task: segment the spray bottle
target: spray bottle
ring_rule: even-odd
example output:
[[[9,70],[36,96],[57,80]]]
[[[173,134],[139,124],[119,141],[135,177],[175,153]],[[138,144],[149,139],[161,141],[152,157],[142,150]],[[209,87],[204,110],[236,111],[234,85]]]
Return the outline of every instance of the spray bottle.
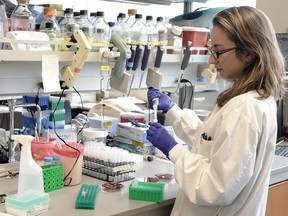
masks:
[[[21,150],[20,163],[19,173],[18,188],[18,194],[24,192],[22,191],[31,190],[36,190],[42,192],[44,192],[43,174],[42,169],[37,163],[33,160],[31,150],[31,143],[34,138],[33,136],[29,135],[13,135],[12,134],[11,139],[16,141],[22,144]]]

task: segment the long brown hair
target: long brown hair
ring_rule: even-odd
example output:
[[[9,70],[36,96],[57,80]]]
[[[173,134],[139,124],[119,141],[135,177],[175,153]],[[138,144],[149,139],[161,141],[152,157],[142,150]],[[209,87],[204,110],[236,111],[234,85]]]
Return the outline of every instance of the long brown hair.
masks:
[[[267,98],[272,94],[277,101],[281,99],[284,88],[284,80],[285,62],[277,41],[274,29],[270,21],[264,13],[255,8],[247,6],[243,6],[239,7],[231,7],[220,12],[213,18],[213,25],[221,28],[227,34],[228,38],[236,44],[238,56],[242,53],[247,52],[253,56],[253,59],[248,63],[243,72],[241,77],[234,81],[232,86],[220,94],[217,99],[217,105],[221,107],[225,105],[231,98],[249,91],[254,90],[258,92],[261,98]]]

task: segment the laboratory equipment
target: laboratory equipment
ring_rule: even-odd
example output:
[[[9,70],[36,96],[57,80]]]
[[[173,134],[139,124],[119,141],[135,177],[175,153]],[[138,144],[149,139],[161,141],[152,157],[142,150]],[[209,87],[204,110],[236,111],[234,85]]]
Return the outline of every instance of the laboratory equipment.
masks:
[[[119,13],[118,17],[117,18],[117,23],[113,26],[112,31],[112,35],[115,34],[119,35],[119,36],[125,44],[130,44],[131,42],[130,27],[128,23],[126,23],[126,15],[123,13]]]
[[[128,9],[128,17],[126,21],[126,22],[131,28],[132,25],[135,21],[135,16],[137,13],[137,9]]]
[[[154,65],[154,67],[153,69],[149,68],[148,71],[146,79],[146,83],[147,87],[148,87],[152,86],[156,88],[161,89],[162,83],[162,73],[160,73],[160,68],[164,51],[164,50],[163,46],[158,46],[157,49]]]
[[[106,181],[116,183],[130,180],[134,178],[134,174],[135,170],[134,167],[134,163],[130,161],[129,151],[118,148],[115,148],[107,146],[85,146],[84,161],[84,166],[82,170],[83,174]]]
[[[215,83],[217,75],[217,69],[215,68],[206,68],[202,71],[201,76],[204,77],[209,83],[213,84],[211,83]]]
[[[60,71],[60,72],[64,79],[65,83],[67,87],[73,87],[75,83],[87,58],[87,57],[90,52],[92,48],[91,45],[84,34],[82,30],[78,30],[73,34],[78,44],[78,48],[77,49],[76,54],[72,63],[70,66],[64,66]]]
[[[80,10],[80,15],[78,23],[80,28],[83,32],[87,38],[90,43],[92,43],[94,40],[93,36],[94,32],[94,27],[90,20],[88,18],[88,11],[86,10]]]
[[[132,24],[131,29],[131,39],[133,44],[142,44],[142,45],[147,43],[148,39],[148,30],[145,24],[142,20],[142,14],[136,14],[135,17],[135,22]]]
[[[152,103],[152,106],[154,113],[153,112],[154,116],[153,122],[158,122],[157,115],[157,111],[159,103],[159,98],[154,98],[152,101],[153,105]]]
[[[159,38],[158,34],[158,30],[154,24],[153,21],[153,16],[148,15],[147,17],[146,15],[146,21],[145,25],[147,29],[147,40],[148,44],[152,45],[150,46],[154,46],[158,45]]]
[[[94,42],[99,43],[101,43],[108,44],[110,40],[110,28],[107,22],[105,21],[104,16],[104,12],[102,11],[98,11],[96,14],[96,19],[93,24],[94,28]]]
[[[82,184],[80,191],[78,193],[75,203],[75,208],[78,209],[95,209],[95,201],[97,197],[97,195],[99,191],[99,185],[95,184]]]
[[[90,127],[88,128],[84,128],[82,131],[82,141],[85,146],[87,145],[91,146],[96,145],[100,145],[104,146],[106,145],[107,135],[108,137],[108,132],[106,129],[98,128],[94,128]]]
[[[141,73],[139,85],[139,90],[141,87],[141,86],[144,74],[145,74],[146,70],[148,64],[151,51],[151,47],[148,43],[148,45],[145,45],[144,51],[142,59],[141,68]]]
[[[35,17],[34,19],[33,13],[30,9],[28,3],[29,5],[29,0],[17,0],[17,5],[15,9],[13,11],[11,15],[11,31],[33,31],[35,28]]]
[[[50,164],[52,165],[45,166],[41,166],[41,167],[43,171],[44,190],[46,192],[54,191],[55,190],[62,189],[64,186],[64,165],[62,164]]]
[[[63,20],[59,23],[60,30],[61,40],[68,42],[70,41],[73,34],[79,30],[79,25],[78,25],[73,17],[73,9],[71,8],[66,8],[64,12],[64,16]],[[64,50],[64,47],[63,48]]]
[[[37,138],[32,140],[31,145],[32,156],[35,162],[39,164],[40,166],[44,165],[43,163],[44,158],[48,156],[48,157],[52,157],[55,154],[53,150],[53,146],[57,144],[56,138],[52,138],[46,137],[40,136],[42,137],[37,137]]]
[[[9,215],[22,216],[31,215],[32,212],[34,216],[35,215],[38,215],[44,213],[48,211],[50,201],[49,194],[47,193],[42,192],[33,190],[29,190],[24,192],[20,194],[13,194],[9,196],[6,197],[6,201],[5,204],[7,212]]]
[[[57,21],[56,20],[56,16],[57,12],[56,9],[50,8],[44,8],[44,18],[40,25],[40,31],[45,32],[46,32],[47,28],[51,28],[51,31],[52,29],[55,35],[55,38],[59,38],[60,36],[60,28]],[[48,26],[45,24],[50,23]],[[50,39],[51,41],[51,38]]]
[[[31,143],[34,139],[34,137],[29,135],[12,135],[11,139],[15,141],[20,143],[22,146],[21,151],[20,162],[19,173],[18,190],[18,194],[20,194],[29,190],[35,190],[39,192],[44,192],[44,187],[42,170],[40,166],[33,160],[31,150]]]
[[[189,45],[185,48],[183,57],[180,69],[181,69],[179,77],[177,81],[177,87],[176,85],[175,95],[178,92],[179,88],[184,72],[188,65],[190,58],[192,50],[191,45],[191,43],[189,43]]]
[[[126,94],[129,92],[130,85],[131,87],[132,78],[131,74],[126,73],[125,70],[125,65],[127,61],[131,56],[131,52],[130,49],[122,40],[118,35],[114,34],[111,38],[111,43],[113,43],[118,49],[120,53],[120,55],[116,60],[114,67],[112,70],[110,82],[110,87],[123,93]]]
[[[143,46],[139,44],[138,44],[136,48],[135,56],[133,64],[131,73],[132,77],[132,79],[129,87],[128,94],[127,93],[128,97],[131,91],[135,76],[136,71],[138,68],[140,59],[142,55]]]
[[[60,156],[60,161],[58,162],[64,165],[64,173],[65,177],[64,178],[64,182],[65,186],[72,186],[77,185],[81,183],[83,158],[84,148],[83,144],[78,143],[74,143],[66,142],[68,143],[63,143],[60,145],[55,145],[53,149],[56,154]]]
[[[157,17],[156,19],[157,23],[156,21],[156,26],[155,26],[158,31],[158,37],[159,45],[166,46],[167,46],[168,42],[168,31],[163,21],[163,17]]]

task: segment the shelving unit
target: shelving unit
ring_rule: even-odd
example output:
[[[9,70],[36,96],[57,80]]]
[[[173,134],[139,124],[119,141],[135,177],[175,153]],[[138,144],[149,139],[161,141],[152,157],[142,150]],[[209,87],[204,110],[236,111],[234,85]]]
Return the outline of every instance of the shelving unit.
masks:
[[[42,71],[42,55],[57,55],[59,59],[59,70],[66,65],[70,65],[73,60],[74,52],[72,51],[33,51],[29,50],[29,46],[34,43],[44,43],[51,44],[51,42],[27,41],[18,41],[12,40],[12,42],[23,43],[27,44],[27,50],[0,50],[0,95],[4,96],[8,96],[28,94],[34,94],[38,92],[39,85],[42,81],[41,73]],[[93,44],[92,47],[102,47],[104,52],[96,52],[91,51],[76,83],[75,87],[78,91],[83,92],[96,91],[100,89],[100,80],[104,83],[105,89],[108,79],[109,81],[109,73],[101,73],[100,70],[101,65],[108,64],[112,69],[118,53],[113,51],[109,59],[107,58],[103,58],[103,55],[109,55],[108,53],[113,46],[112,44],[104,46],[101,44]],[[172,54],[164,53],[162,61],[161,69],[166,75],[167,81],[164,76],[163,83],[168,86],[175,85],[174,81],[178,76],[182,59],[181,51],[182,47],[172,47],[166,46],[166,50],[176,49],[179,53]],[[208,55],[191,55],[190,62],[193,63],[204,63],[208,61]],[[148,68],[153,68],[154,61],[156,52],[151,52]],[[199,47],[192,47],[198,53],[207,48]],[[135,76],[136,83],[140,76],[140,67]],[[0,43],[6,42],[11,42],[11,40],[5,39],[0,41]],[[57,45],[63,45],[64,43],[54,43]],[[71,45],[71,43],[66,43],[64,44]],[[175,75],[175,79],[171,77]],[[74,90],[66,90],[68,92]]]

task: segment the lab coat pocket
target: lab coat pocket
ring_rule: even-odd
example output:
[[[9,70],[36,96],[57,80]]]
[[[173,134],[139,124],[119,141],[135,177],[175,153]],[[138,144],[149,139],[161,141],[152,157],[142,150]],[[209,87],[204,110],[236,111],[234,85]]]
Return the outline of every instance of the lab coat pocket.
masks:
[[[201,141],[201,142],[198,149],[199,149],[199,152],[197,152],[205,157],[210,158],[211,154],[211,150],[213,142],[212,140],[206,140],[202,138]]]

